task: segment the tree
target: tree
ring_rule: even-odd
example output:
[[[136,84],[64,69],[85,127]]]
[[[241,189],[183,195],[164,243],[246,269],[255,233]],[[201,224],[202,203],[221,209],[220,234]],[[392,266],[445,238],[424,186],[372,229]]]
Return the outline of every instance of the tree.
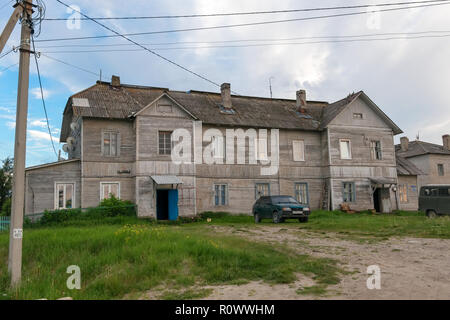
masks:
[[[6,208],[9,206],[4,204],[11,199],[12,193],[12,187],[13,165],[13,158],[8,157],[2,161],[3,165],[0,169],[0,209]],[[8,214],[7,212],[3,212],[4,214]]]

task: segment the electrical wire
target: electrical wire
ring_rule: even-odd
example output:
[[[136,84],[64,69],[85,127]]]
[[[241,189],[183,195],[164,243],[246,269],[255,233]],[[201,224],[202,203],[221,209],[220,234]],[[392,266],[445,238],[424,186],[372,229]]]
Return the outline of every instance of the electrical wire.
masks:
[[[35,36],[31,35],[32,44],[34,53],[34,55],[36,66],[38,77],[40,87],[41,97],[47,125],[48,131],[50,138],[53,150],[57,158],[58,158],[58,154],[55,147],[51,130],[49,122],[47,110],[45,101],[44,96],[43,88],[41,79],[39,66],[37,56],[36,50],[35,48],[34,37]]]
[[[316,44],[331,43],[341,43],[364,42],[384,41],[399,40],[408,40],[430,38],[443,38],[450,37],[450,31],[449,34],[406,37],[372,38],[374,39],[357,39],[335,40],[309,41],[311,42],[298,42],[276,43],[249,44],[243,45],[222,45],[203,46],[181,47],[155,48],[151,48],[151,50],[159,51],[180,50],[187,50],[192,49],[196,50],[201,49],[228,48],[240,48],[263,47],[275,46],[298,45]],[[45,53],[86,53],[107,52],[105,53],[114,52],[132,52],[145,51],[142,49],[100,49],[96,50],[67,50],[49,51]]]
[[[311,8],[296,9],[278,10],[262,11],[242,12],[222,13],[202,14],[180,15],[147,16],[118,17],[97,17],[91,19],[100,20],[132,20],[155,19],[166,19],[189,18],[219,17],[228,16],[234,16],[257,15],[270,14],[293,13],[304,12],[337,10],[350,9],[356,9],[374,7],[396,6],[417,4],[445,2],[450,0],[430,0],[428,1],[419,1],[401,2],[391,3],[369,4],[346,6],[329,7]],[[68,18],[46,18],[45,21],[66,21]],[[79,18],[78,20],[91,20],[87,18]]]
[[[0,56],[0,60],[1,59],[5,57],[14,51],[14,48],[11,49],[5,53]]]
[[[369,34],[351,35],[346,35],[312,36],[296,37],[288,38],[248,39],[225,40],[209,41],[183,41],[173,42],[151,43],[141,44],[148,46],[161,46],[166,45],[189,44],[211,44],[230,43],[253,42],[277,42],[298,40],[319,39],[340,39],[369,37],[382,36],[409,35],[416,35],[440,33],[450,33],[450,30],[444,30],[440,31],[430,31],[408,32],[400,32],[378,33]],[[124,43],[118,43],[116,44],[73,44],[41,46],[38,48],[43,49],[53,48],[86,47],[119,47],[134,46],[134,44]]]
[[[78,66],[72,64],[56,58],[50,56],[45,53],[40,52],[41,56],[45,57],[49,59],[63,64],[77,69],[84,72],[88,73],[97,77],[98,77],[101,75]]]
[[[160,34],[175,33],[208,30],[213,30],[229,28],[244,27],[262,25],[275,24],[293,22],[314,20],[323,19],[361,15],[377,12],[389,12],[408,9],[412,9],[430,7],[446,5],[450,4],[449,0],[445,1],[447,2],[432,4],[395,8],[374,10],[372,11],[363,11],[319,16],[296,18],[290,19],[266,21],[246,23],[236,24],[205,27],[200,27],[183,29],[167,30],[145,32],[121,34],[81,37],[64,38],[44,39],[35,41],[38,42],[65,41],[74,40],[99,39],[104,38],[110,38],[134,36],[151,35]],[[106,28],[109,28],[92,18],[90,20],[94,21]],[[76,11],[84,16],[85,16],[82,12]],[[61,1],[57,0],[55,1],[62,3]],[[71,6],[66,5],[67,7]]]
[[[19,65],[19,63],[14,63],[16,64],[13,64],[0,70],[0,73],[4,72],[15,66]]]
[[[220,85],[204,76],[189,69],[163,56],[144,46],[120,33],[105,25],[100,22],[99,22],[94,19],[90,18],[86,15],[78,11],[81,15],[93,21],[97,24],[99,25],[120,37],[132,43],[141,48],[173,65],[174,65],[191,74],[212,84],[218,87],[220,87]],[[60,0],[55,0],[68,8],[70,8],[71,7]]]

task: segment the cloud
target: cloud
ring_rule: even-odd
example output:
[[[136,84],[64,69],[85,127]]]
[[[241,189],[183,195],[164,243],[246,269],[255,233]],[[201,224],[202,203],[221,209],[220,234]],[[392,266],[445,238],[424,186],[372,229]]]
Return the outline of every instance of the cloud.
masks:
[[[32,120],[29,122],[29,126],[32,127],[47,128],[47,123],[45,119],[39,119],[35,120]]]
[[[49,133],[45,131],[33,130],[28,130],[27,133],[28,133],[28,137],[30,141],[50,141],[51,139]],[[52,136],[53,140],[55,143],[59,143],[59,138],[57,137]]]
[[[16,125],[16,122],[8,121],[7,123],[6,121],[6,126],[10,129],[15,129]]]
[[[34,97],[36,99],[41,99],[41,93],[40,88],[34,88],[30,90],[30,92]],[[48,99],[53,93],[52,91],[45,89],[43,89],[43,91],[44,99]]]

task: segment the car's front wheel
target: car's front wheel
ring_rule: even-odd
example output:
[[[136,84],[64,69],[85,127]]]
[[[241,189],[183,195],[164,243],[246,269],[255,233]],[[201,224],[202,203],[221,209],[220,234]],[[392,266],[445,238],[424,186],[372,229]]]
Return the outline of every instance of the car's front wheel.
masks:
[[[279,213],[276,211],[274,211],[273,214],[273,223],[278,224],[282,222],[282,220]]]
[[[434,210],[431,210],[427,211],[427,216],[432,219],[437,217],[437,215],[435,211]]]
[[[261,222],[261,218],[259,214],[259,213],[256,212],[254,215],[254,217],[255,223],[259,223]]]
[[[302,223],[307,223],[309,219],[308,217],[301,217],[303,218],[299,218],[299,222]]]

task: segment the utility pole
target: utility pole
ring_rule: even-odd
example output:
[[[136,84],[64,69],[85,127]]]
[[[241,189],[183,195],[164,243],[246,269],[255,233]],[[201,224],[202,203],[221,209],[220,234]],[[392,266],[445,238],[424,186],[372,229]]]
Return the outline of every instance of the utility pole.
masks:
[[[15,136],[14,165],[14,169],[12,195],[12,204],[9,251],[9,269],[11,276],[11,286],[15,287],[19,285],[21,280],[22,258],[23,220],[24,213],[25,181],[26,136],[27,126],[28,100],[29,78],[30,52],[31,18],[33,5],[31,0],[24,0],[19,5],[23,6],[21,33],[19,71]]]

